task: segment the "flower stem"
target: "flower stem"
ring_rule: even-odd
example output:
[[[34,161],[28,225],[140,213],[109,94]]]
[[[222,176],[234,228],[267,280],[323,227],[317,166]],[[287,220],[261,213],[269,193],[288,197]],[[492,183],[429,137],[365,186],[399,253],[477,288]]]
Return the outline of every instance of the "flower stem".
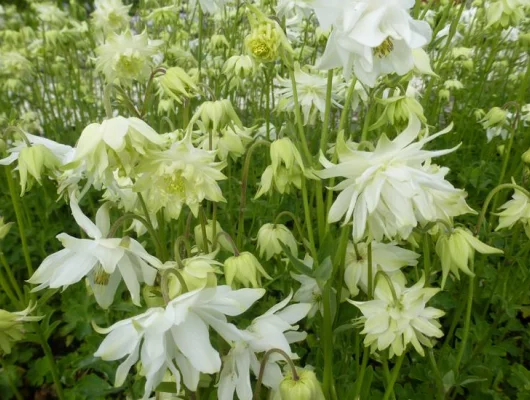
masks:
[[[263,378],[269,357],[274,353],[278,353],[278,354],[282,355],[289,365],[291,369],[292,376],[295,381],[299,380],[299,377],[296,368],[295,364],[286,352],[278,348],[274,348],[267,351],[264,356],[260,364],[260,368],[256,385],[253,397],[254,400],[260,400],[260,395]]]
[[[296,80],[295,78],[294,71],[290,69],[290,76],[292,84],[294,105],[295,118],[296,118],[299,139],[301,143],[304,156],[306,164],[310,166],[312,162],[312,158],[305,135],[303,123],[300,110],[300,106],[298,97]]]
[[[468,277],[469,281],[466,311],[464,323],[464,330],[460,347],[456,360],[454,364],[454,369],[455,375],[458,375],[458,372],[466,346],[469,335],[471,316],[473,302],[474,286],[474,280],[475,276],[473,275]],[[469,270],[474,274],[474,260],[473,256],[470,260]]]
[[[41,329],[40,325],[36,322],[34,322],[33,325],[35,331],[38,337],[46,357],[47,358],[54,383],[57,396],[60,400],[62,400],[65,398],[62,387],[60,379],[60,375],[51,349]]]
[[[12,168],[6,165],[5,173],[8,184],[11,199],[14,209],[21,241],[22,243],[22,248],[27,269],[30,278],[33,274],[33,268],[29,250],[26,236],[20,200],[16,192],[15,187],[14,181],[11,174]]]
[[[392,371],[392,372],[389,383],[387,387],[384,395],[383,400],[388,400],[393,393],[393,389],[394,385],[397,380],[403,361],[405,357],[406,353],[404,350],[403,353],[399,357]]]

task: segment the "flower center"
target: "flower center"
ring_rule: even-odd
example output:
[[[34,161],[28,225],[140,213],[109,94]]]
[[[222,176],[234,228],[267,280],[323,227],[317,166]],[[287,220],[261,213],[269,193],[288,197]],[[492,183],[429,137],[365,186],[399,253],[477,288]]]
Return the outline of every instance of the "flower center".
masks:
[[[108,273],[107,274],[99,263],[95,270],[94,275],[94,282],[99,285],[106,286],[107,286],[109,282],[110,276]]]
[[[373,55],[379,58],[383,58],[386,57],[389,53],[393,51],[394,47],[394,45],[391,38],[387,37],[381,44],[373,49]]]
[[[163,180],[165,185],[166,191],[172,194],[179,194],[183,195],[186,191],[186,183],[184,178],[182,177],[180,172],[173,174],[168,174],[163,177]]]

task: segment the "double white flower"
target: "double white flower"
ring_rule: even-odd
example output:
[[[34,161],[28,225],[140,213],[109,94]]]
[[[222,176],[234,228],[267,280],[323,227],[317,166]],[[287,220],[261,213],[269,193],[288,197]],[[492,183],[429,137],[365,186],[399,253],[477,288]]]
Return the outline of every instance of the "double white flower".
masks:
[[[356,243],[368,236],[381,242],[384,237],[390,240],[399,239],[407,239],[415,226],[438,220],[450,222],[452,217],[473,211],[465,202],[466,192],[455,188],[444,177],[450,170],[430,163],[431,158],[447,154],[459,148],[434,151],[422,150],[423,146],[449,131],[450,127],[436,134],[417,140],[421,125],[417,117],[411,114],[407,128],[391,142],[385,134],[381,136],[374,151],[360,151],[352,148],[342,141],[337,143],[337,149],[339,164],[333,164],[321,156],[320,160],[325,169],[316,173],[322,178],[342,177],[347,178],[332,189],[341,191],[329,212],[328,221],[335,222],[344,217],[345,224],[353,220],[352,236]]]
[[[330,69],[342,66],[344,75],[348,80],[352,70],[359,80],[369,86],[374,86],[378,77],[384,74],[395,73],[403,75],[413,69],[414,65],[413,49],[418,49],[430,42],[432,31],[427,22],[414,20],[409,13],[410,8],[414,6],[414,0],[317,0],[312,4],[322,29],[333,28],[319,66],[324,69]]]
[[[119,322],[106,329],[97,329],[101,333],[108,334],[94,355],[108,361],[112,361],[127,357],[117,369],[115,386],[122,385],[131,367],[140,359],[142,366],[142,370],[146,377],[145,391],[143,399],[147,399],[152,391],[163,381],[165,373],[169,370],[175,378],[177,391],[180,392],[181,378],[188,389],[193,391],[197,389],[200,373],[213,374],[221,369],[221,359],[219,354],[212,346],[209,336],[209,327],[221,333],[231,330],[233,326],[227,322],[226,316],[237,316],[244,312],[266,292],[262,289],[243,289],[234,291],[228,286],[220,286],[213,288],[199,289],[184,294],[174,299],[164,308],[160,307],[152,308],[140,315]]]
[[[104,204],[97,212],[95,224],[83,214],[74,193],[69,197],[72,213],[77,223],[91,239],[77,239],[63,232],[57,236],[65,248],[47,257],[27,282],[39,285],[33,291],[41,290],[48,287],[53,288],[66,287],[78,282],[86,276],[93,290],[96,300],[101,307],[108,308],[112,302],[119,283],[123,279],[130,293],[134,304],[140,306],[140,283],[144,282],[151,286],[162,263],[156,258],[148,254],[141,244],[130,238],[106,238],[110,228],[108,204]]]

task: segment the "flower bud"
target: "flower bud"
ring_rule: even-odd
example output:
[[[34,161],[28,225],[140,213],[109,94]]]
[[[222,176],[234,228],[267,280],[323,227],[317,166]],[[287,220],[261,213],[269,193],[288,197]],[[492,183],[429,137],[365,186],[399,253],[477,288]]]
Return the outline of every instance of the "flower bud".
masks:
[[[13,224],[13,222],[7,223],[4,222],[4,218],[2,217],[0,217],[0,240],[3,240],[8,233],[10,229]]]
[[[474,68],[474,61],[471,59],[467,59],[469,60],[464,60],[462,63],[463,68],[464,68],[468,71],[472,71]]]
[[[281,400],[325,400],[325,398],[319,381],[313,371],[301,369],[297,371],[298,373],[298,379],[294,379],[291,372],[281,381],[279,388],[280,396]]]
[[[30,305],[25,310],[18,312],[10,312],[0,309],[0,353],[8,354],[11,352],[11,348],[14,343],[22,339],[24,332],[24,328],[23,323],[27,321],[37,321],[43,318],[38,316],[31,317],[27,315],[36,307]]]
[[[247,5],[251,11],[249,15],[249,19],[251,26],[251,33],[245,39],[245,45],[250,54],[256,61],[265,63],[277,61],[280,58],[284,57],[284,52],[294,53],[280,25],[274,20],[267,17],[255,7],[251,5]]]
[[[198,89],[193,78],[188,75],[181,67],[171,67],[166,70],[166,73],[157,79],[159,86],[159,90],[158,92],[159,96],[166,95],[174,99],[177,103],[182,104],[183,100],[192,97],[194,93],[198,91]]]
[[[222,129],[231,124],[234,124],[242,128],[242,124],[233,107],[231,102],[227,98],[222,100],[214,101],[207,101],[201,104],[190,121],[190,126],[198,122],[206,132],[217,132]]]
[[[280,244],[281,242],[288,247],[293,255],[297,257],[298,253],[296,241],[292,233],[285,225],[279,224],[272,224],[268,223],[263,225],[258,232],[257,237],[257,245],[261,258],[265,253],[265,259],[268,260],[277,254],[281,254],[283,250]]]
[[[441,261],[442,269],[442,282],[441,287],[444,287],[447,276],[451,271],[459,280],[459,270],[470,276],[475,276],[468,266],[469,262],[474,256],[474,252],[477,251],[482,254],[502,254],[503,251],[492,247],[485,244],[475,237],[466,229],[458,227],[447,233],[442,233],[438,239],[436,246],[436,252]]]
[[[194,290],[207,287],[215,287],[217,283],[216,273],[221,273],[219,266],[223,265],[213,259],[214,253],[207,255],[201,255],[182,260],[183,268],[178,270],[186,285],[188,291]],[[183,293],[183,289],[182,284],[178,277],[174,274],[168,274],[168,296],[172,299]],[[170,262],[165,264],[171,268],[176,268],[179,266],[176,263]]]
[[[61,164],[55,156],[48,148],[43,145],[33,145],[28,147],[24,147],[20,152],[18,161],[21,184],[21,195],[26,192],[26,184],[30,190],[33,181],[28,180],[28,174],[36,180],[41,185],[42,175],[45,169],[53,169]]]
[[[483,119],[485,115],[485,111],[481,109],[475,109],[473,112],[474,116],[477,121],[479,121]]]
[[[502,125],[506,124],[508,112],[500,107],[494,107],[488,111],[488,112],[480,122],[481,122],[484,128],[488,128],[494,126]]]
[[[530,149],[529,149],[523,153],[521,157],[522,161],[526,164],[530,164]]]
[[[243,252],[225,260],[224,265],[224,271],[227,284],[232,286],[238,283],[247,288],[251,286],[257,288],[261,287],[261,278],[262,276],[268,279],[272,279],[267,273],[254,255],[248,252]]]
[[[438,93],[438,98],[439,96],[440,100],[447,102],[450,98],[450,91],[446,89],[441,89]]]

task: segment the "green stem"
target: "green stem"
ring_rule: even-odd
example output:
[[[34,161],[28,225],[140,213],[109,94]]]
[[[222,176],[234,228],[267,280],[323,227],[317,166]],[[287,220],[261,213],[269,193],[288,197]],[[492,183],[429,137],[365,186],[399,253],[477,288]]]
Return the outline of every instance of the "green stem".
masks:
[[[298,97],[296,80],[295,78],[294,71],[290,69],[290,76],[292,84],[294,105],[295,118],[296,118],[299,139],[302,145],[302,151],[307,165],[311,166],[312,158],[305,135],[303,122],[300,110],[300,106]]]
[[[390,381],[386,389],[385,393],[383,397],[383,400],[388,400],[393,393],[393,389],[394,385],[397,380],[403,361],[405,357],[406,353],[404,350],[401,356],[400,355],[392,371],[392,375],[391,376]]]
[[[436,380],[437,390],[437,396],[436,396],[438,400],[443,400],[445,396],[445,394],[443,384],[443,380],[434,356],[433,348],[429,348],[431,349],[428,349],[428,357]]]
[[[354,77],[351,83],[349,88],[347,94],[343,110],[342,109],[339,125],[338,131],[345,130],[344,135],[346,139],[348,137],[346,127],[353,98],[355,92],[355,88],[357,81]]]
[[[260,364],[260,368],[256,385],[253,397],[254,400],[260,400],[260,393],[263,379],[268,360],[273,353],[277,353],[283,356],[283,357],[290,367],[293,380],[298,381],[299,379],[298,373],[297,373],[295,364],[286,352],[282,350],[277,348],[273,348],[268,351],[264,354],[263,358]]]
[[[423,243],[423,254],[424,260],[425,282],[425,286],[423,287],[429,287],[430,279],[431,260],[430,259],[430,247],[429,243],[430,239],[430,235],[427,233],[424,234]]]
[[[324,362],[323,385],[323,390],[326,395],[326,398],[331,399],[335,399],[336,397],[334,386],[333,369],[333,320],[331,312],[331,286],[331,279],[326,285],[323,295],[323,338]]]
[[[65,398],[63,390],[60,379],[60,375],[51,349],[43,333],[39,324],[37,322],[33,323],[34,329],[38,337],[44,352],[49,364],[50,369],[55,386],[57,397],[61,400]]]
[[[198,68],[199,78],[201,74],[202,62],[202,58],[203,36],[203,12],[202,8],[199,3],[198,5],[199,9],[198,18],[199,29],[198,36],[199,34],[198,41],[198,56],[197,54],[198,62]]]
[[[363,383],[370,352],[369,347],[364,347],[364,349],[362,359],[362,363],[358,378],[356,383],[355,390],[355,394],[352,399],[360,399],[360,394],[362,389],[362,385]]]
[[[33,268],[29,250],[25,231],[22,212],[20,204],[20,200],[16,192],[15,187],[14,181],[11,174],[12,169],[8,166],[6,166],[5,172],[7,180],[12,203],[14,208],[19,232],[22,244],[22,248],[27,269],[30,278],[33,274]]]
[[[305,220],[312,256],[315,261],[318,260],[318,254],[316,250],[315,242],[312,224],[311,214],[311,210],[309,205],[307,189],[307,183],[305,177],[302,180],[302,191]]]
[[[464,331],[462,336],[462,340],[458,354],[456,360],[454,364],[454,369],[455,375],[458,375],[460,365],[466,346],[469,335],[472,307],[473,303],[474,285],[474,275],[468,277],[469,281],[466,311],[464,323]],[[474,260],[475,259],[471,258],[469,267],[471,272],[474,273]]]
[[[0,262],[6,271],[8,278],[18,297],[21,301],[25,298],[20,287],[5,257],[4,253],[0,253]]]

